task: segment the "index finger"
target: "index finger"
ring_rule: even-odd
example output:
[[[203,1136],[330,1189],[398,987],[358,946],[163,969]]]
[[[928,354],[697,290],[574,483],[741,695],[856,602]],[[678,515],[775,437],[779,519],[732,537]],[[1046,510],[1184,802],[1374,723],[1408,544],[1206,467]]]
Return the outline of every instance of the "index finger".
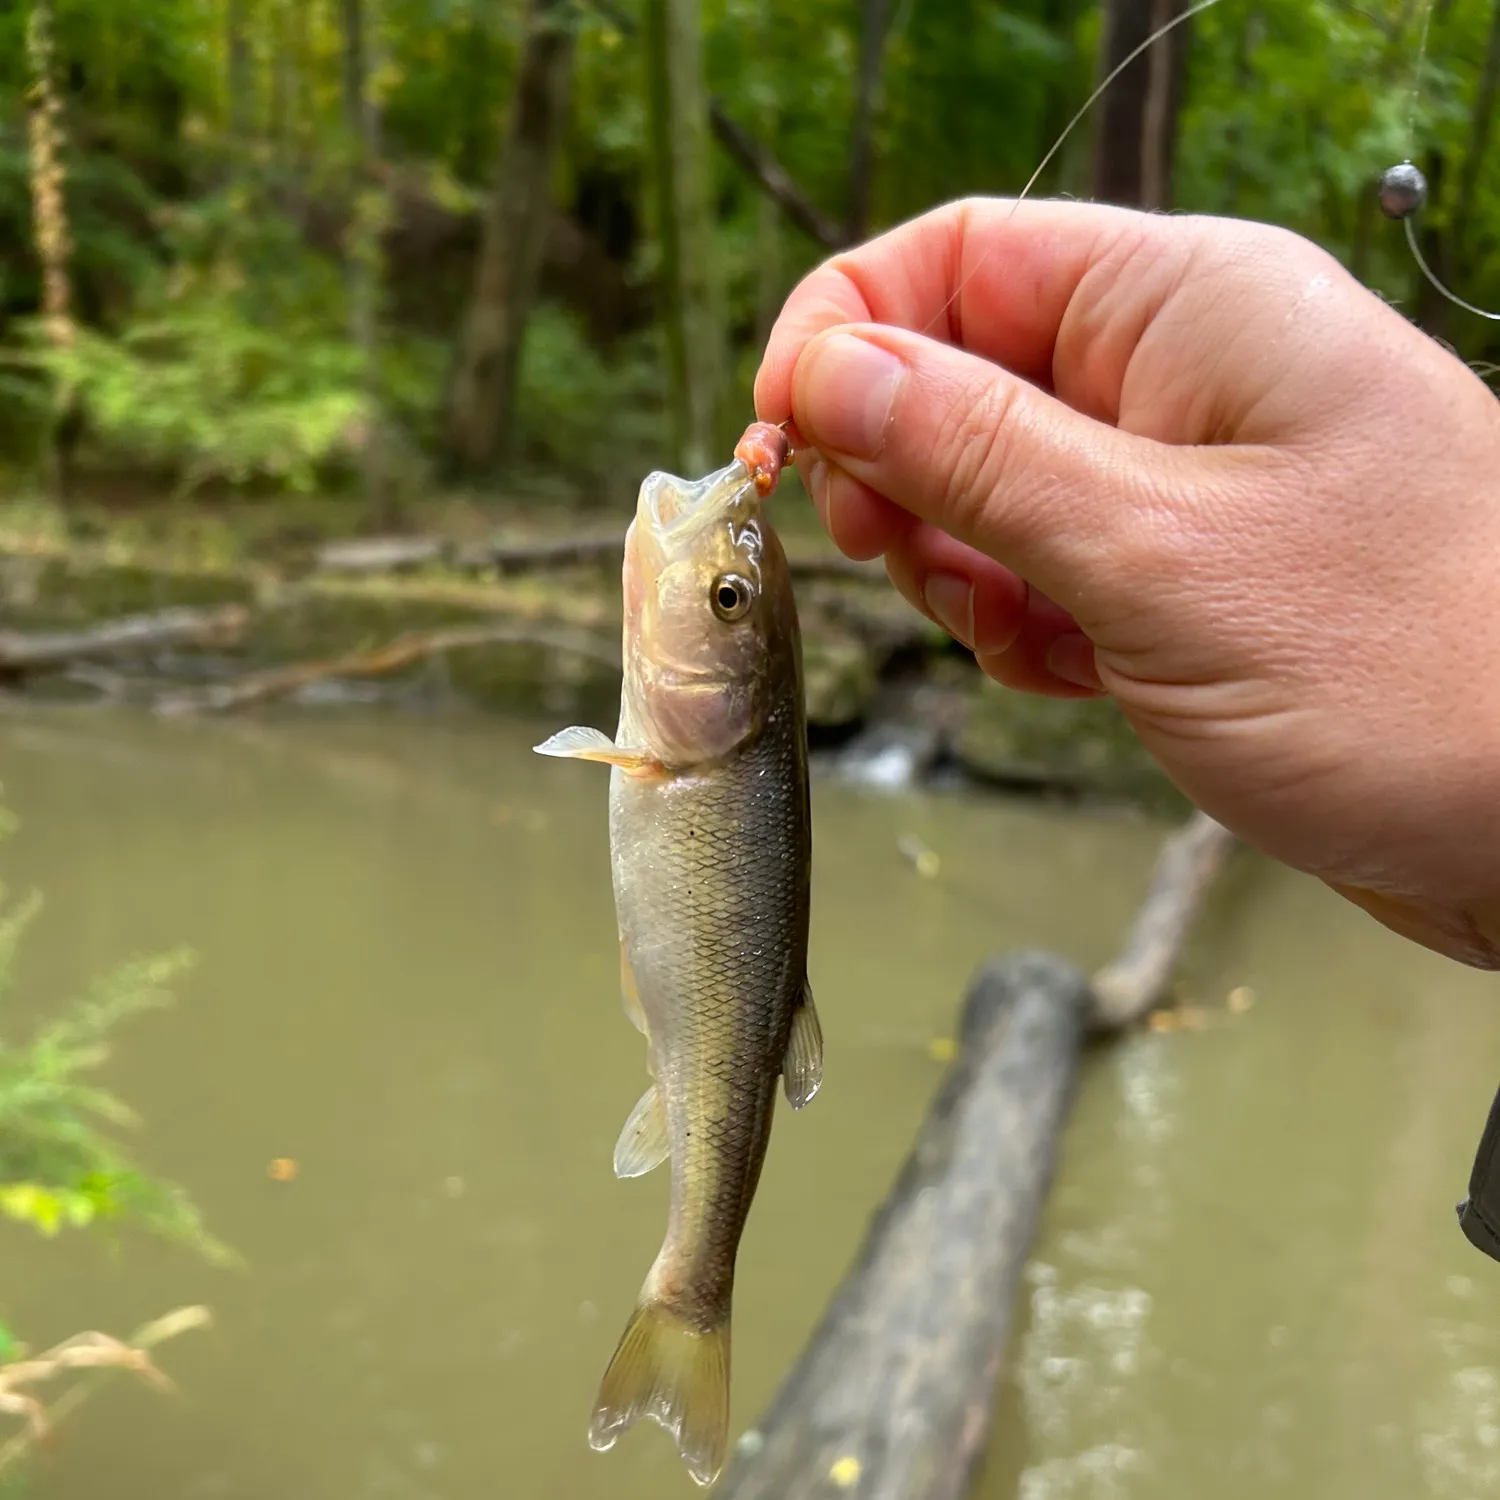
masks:
[[[808,275],[790,295],[771,333],[754,385],[755,408],[762,421],[781,422],[791,415],[791,373],[803,348],[817,333],[847,323],[882,323],[939,338],[985,358],[1050,391],[1055,344],[1070,301],[1083,277],[1125,235],[1151,234],[1152,217],[1121,208],[1086,203],[973,198],[945,205],[906,223],[857,248],[836,254]]]

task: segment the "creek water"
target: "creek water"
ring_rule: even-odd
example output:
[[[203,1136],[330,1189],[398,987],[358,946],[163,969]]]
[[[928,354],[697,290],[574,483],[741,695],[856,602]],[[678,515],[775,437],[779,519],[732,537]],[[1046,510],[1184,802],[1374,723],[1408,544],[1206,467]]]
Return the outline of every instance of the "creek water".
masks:
[[[45,893],[3,1022],[8,1035],[128,956],[187,943],[199,956],[173,1007],[122,1029],[104,1080],[145,1116],[131,1140],[145,1166],[186,1186],[245,1268],[223,1270],[134,1234],[113,1248],[86,1232],[45,1243],[1,1225],[0,1314],[35,1347],[88,1327],[123,1333],[178,1304],[206,1302],[215,1323],[160,1350],[174,1397],[116,1378],[79,1411],[30,1470],[36,1500],[126,1495],[168,1500],[643,1500],[697,1493],[659,1429],[644,1427],[601,1456],[584,1439],[594,1388],[662,1233],[667,1177],[617,1183],[609,1168],[615,1135],[642,1088],[643,1049],[621,1010],[607,860],[604,771],[532,756],[545,725],[333,711],[205,723],[61,710],[0,717],[0,793],[21,827],[0,849],[6,885]],[[1500,1271],[1465,1244],[1452,1218],[1500,1067],[1496,983],[1401,943],[1312,882],[1247,855],[1231,868],[1195,937],[1182,979],[1201,1026],[1135,1034],[1088,1056],[1033,1260],[979,1495],[998,1500],[1218,1500],[1480,1496],[1500,1482]],[[985,957],[1014,946],[1049,946],[1088,966],[1109,956],[1141,894],[1163,829],[1143,820],[951,794],[862,792],[816,779],[812,975],[827,1038],[826,1086],[802,1115],[782,1109],[742,1252],[735,1305],[733,1428],[750,1427],[815,1323],[902,1159],[940,1076],[965,982]]]

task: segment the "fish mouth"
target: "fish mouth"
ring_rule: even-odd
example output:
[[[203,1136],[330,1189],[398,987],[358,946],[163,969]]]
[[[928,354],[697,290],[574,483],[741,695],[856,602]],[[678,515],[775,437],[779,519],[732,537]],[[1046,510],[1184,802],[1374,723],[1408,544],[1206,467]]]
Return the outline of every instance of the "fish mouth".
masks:
[[[675,542],[703,525],[753,514],[759,499],[749,467],[737,458],[728,465],[697,480],[688,480],[656,470],[643,481],[638,500],[637,513],[659,543]]]

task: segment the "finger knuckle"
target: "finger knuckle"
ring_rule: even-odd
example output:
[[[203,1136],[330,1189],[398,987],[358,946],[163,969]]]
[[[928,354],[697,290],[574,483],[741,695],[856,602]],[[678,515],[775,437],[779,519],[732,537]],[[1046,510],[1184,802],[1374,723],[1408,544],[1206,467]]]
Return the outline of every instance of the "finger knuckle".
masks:
[[[1019,418],[1018,387],[1010,381],[991,381],[979,390],[964,392],[946,411],[937,437],[936,452],[943,456],[938,471],[942,476],[942,508],[960,528],[973,529],[981,523],[994,498],[1005,491],[1020,446],[1012,441]]]

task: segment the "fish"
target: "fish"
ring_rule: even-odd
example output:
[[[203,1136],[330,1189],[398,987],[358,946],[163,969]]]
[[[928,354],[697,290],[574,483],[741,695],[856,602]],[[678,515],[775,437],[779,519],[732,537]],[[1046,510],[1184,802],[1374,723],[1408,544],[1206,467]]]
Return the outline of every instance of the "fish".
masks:
[[[573,725],[535,747],[540,754],[609,764],[609,829],[624,1008],[645,1039],[650,1085],[628,1117],[613,1154],[615,1175],[632,1179],[670,1160],[670,1202],[665,1237],[600,1384],[589,1430],[591,1447],[606,1451],[634,1423],[649,1418],[669,1432],[693,1480],[711,1485],[723,1468],[728,1443],[731,1305],[737,1252],[767,1151],[778,1091],[795,1110],[808,1104],[822,1085],[824,1039],[807,975],[810,922],[811,822],[801,637],[786,556],[761,508],[790,452],[783,431],[753,423],[730,464],[694,482],[656,471],[644,479],[626,536],[622,574],[624,674],[616,735]]]

